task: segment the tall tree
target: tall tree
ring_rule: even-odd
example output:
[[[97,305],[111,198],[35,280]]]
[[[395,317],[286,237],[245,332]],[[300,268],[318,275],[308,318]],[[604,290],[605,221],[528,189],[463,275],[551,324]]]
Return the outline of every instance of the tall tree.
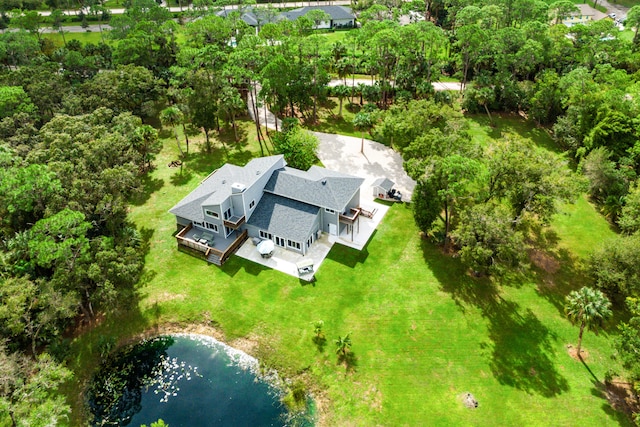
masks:
[[[172,128],[181,157],[184,157],[185,154],[182,149],[178,135],[177,126],[181,124],[183,119],[183,114],[178,107],[174,106],[165,108],[160,115],[160,119],[163,125],[164,126]]]
[[[565,312],[567,316],[573,324],[579,324],[580,329],[576,355],[582,360],[581,347],[584,329],[586,328],[597,333],[597,328],[612,315],[610,302],[602,292],[588,287],[584,287],[577,291],[572,291],[566,298]]]

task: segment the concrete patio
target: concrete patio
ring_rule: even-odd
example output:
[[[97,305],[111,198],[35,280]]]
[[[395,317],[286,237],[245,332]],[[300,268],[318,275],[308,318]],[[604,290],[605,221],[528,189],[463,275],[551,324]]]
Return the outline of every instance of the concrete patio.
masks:
[[[263,258],[250,238],[237,250],[236,255],[269,268],[277,270],[294,277],[309,281],[313,279],[313,274],[299,275],[296,264],[302,260],[311,259],[314,263],[314,272],[318,270],[333,245],[329,240],[327,233],[322,233],[321,237],[313,243],[306,255],[295,252],[276,246],[273,255],[269,258]]]

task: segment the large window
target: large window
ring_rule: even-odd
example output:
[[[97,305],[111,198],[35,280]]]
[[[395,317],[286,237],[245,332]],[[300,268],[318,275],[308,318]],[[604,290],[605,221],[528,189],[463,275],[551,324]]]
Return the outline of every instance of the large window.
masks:
[[[218,230],[218,225],[205,222],[205,224],[206,228],[215,231],[217,234]]]
[[[285,239],[277,236],[275,236],[274,240],[276,245],[283,247],[285,247]]]
[[[292,240],[287,240],[287,245],[292,248],[294,248],[300,250],[301,246],[299,242],[291,241]]]
[[[224,219],[227,220],[232,216],[231,213],[231,208],[228,208],[224,213]]]
[[[262,230],[259,231],[259,236],[264,239],[272,239],[272,234]]]
[[[205,210],[205,214],[211,217],[215,218],[219,218],[219,214],[216,212],[209,210]]]

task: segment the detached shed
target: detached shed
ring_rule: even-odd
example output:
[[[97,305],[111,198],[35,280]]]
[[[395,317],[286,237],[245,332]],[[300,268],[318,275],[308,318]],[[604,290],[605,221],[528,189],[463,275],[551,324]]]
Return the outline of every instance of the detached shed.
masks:
[[[387,178],[380,178],[373,182],[373,196],[380,199],[389,199],[388,194],[392,189],[395,183]]]

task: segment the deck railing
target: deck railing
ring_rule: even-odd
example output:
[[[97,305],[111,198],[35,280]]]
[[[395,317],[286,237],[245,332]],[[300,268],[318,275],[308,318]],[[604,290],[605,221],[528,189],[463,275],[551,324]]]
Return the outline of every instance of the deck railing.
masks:
[[[220,256],[221,263],[223,263],[247,240],[248,236],[247,230],[244,230],[228,248],[218,256]]]

